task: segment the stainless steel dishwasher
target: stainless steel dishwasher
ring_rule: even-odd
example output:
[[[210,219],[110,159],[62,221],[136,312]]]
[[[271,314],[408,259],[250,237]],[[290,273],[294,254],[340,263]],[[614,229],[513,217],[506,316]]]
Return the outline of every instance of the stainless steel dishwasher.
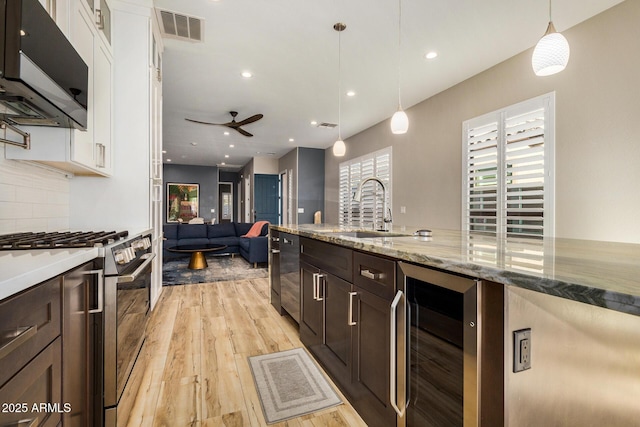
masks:
[[[280,232],[280,274],[281,306],[296,322],[300,323],[300,251],[299,236]]]

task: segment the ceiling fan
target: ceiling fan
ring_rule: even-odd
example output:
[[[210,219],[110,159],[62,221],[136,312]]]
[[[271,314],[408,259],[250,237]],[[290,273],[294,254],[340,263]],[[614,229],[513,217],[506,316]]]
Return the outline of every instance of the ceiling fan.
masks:
[[[185,120],[196,123],[211,125],[225,126],[237,131],[241,134],[248,137],[254,136],[240,127],[257,121],[263,118],[263,114],[257,114],[238,122],[235,121],[235,117],[239,114],[235,111],[229,111],[230,115],[232,116],[232,121],[225,123],[214,123],[206,122],[185,118]]]

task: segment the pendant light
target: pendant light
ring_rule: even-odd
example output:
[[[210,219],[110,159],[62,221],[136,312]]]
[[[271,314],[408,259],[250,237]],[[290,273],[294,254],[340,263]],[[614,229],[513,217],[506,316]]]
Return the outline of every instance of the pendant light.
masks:
[[[333,148],[333,155],[337,157],[341,157],[345,155],[346,151],[346,147],[344,142],[341,137],[341,32],[346,29],[346,25],[342,23],[336,23],[333,27],[338,33],[339,44],[338,55],[338,123],[338,140],[334,143]]]
[[[532,60],[532,66],[534,71],[537,76],[547,76],[555,74],[565,69],[569,59],[570,53],[570,47],[565,37],[556,31],[551,18],[551,0],[549,0],[549,22],[547,30],[542,38],[538,42],[534,49]]]
[[[391,130],[393,134],[404,134],[408,131],[409,123],[408,116],[403,110],[401,104],[401,81],[400,74],[401,42],[401,19],[402,13],[401,4],[401,0],[399,0],[398,15],[398,110],[393,115],[391,119]]]

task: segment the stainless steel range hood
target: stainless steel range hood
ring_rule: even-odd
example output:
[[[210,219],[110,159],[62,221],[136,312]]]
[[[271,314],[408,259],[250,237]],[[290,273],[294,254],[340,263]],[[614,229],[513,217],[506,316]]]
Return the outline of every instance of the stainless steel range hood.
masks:
[[[10,124],[48,126],[87,129],[88,67],[42,6],[38,0],[0,0],[0,118]]]

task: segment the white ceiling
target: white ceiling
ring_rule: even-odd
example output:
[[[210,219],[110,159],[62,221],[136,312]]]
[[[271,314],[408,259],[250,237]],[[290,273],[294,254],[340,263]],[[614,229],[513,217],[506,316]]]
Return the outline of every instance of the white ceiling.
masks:
[[[342,53],[341,134],[344,139],[390,117],[397,109],[398,83],[398,2],[394,0],[218,0],[154,0],[155,7],[204,19],[204,44],[165,38],[163,64],[163,141],[166,152],[164,162],[192,165],[218,165],[224,162],[232,169],[246,164],[252,157],[269,156],[280,157],[296,146],[327,148],[337,139],[338,130],[311,126],[310,121],[338,123],[338,33],[332,29],[335,23],[342,22],[348,26],[341,36]],[[548,21],[548,1],[542,0],[402,0],[401,91],[403,108],[407,108],[535,45],[546,29]],[[553,0],[553,19],[556,29],[561,32],[617,4],[623,0]],[[227,128],[187,122],[185,118],[220,123],[230,121],[230,110],[238,111],[238,121],[258,113],[265,114],[260,121],[243,127],[255,137],[247,138],[232,130],[227,137],[223,133]],[[423,56],[432,49],[440,54],[436,59],[428,60]],[[247,69],[255,75],[250,79],[243,79],[239,73]],[[346,90],[355,90],[356,96],[346,97]]]

